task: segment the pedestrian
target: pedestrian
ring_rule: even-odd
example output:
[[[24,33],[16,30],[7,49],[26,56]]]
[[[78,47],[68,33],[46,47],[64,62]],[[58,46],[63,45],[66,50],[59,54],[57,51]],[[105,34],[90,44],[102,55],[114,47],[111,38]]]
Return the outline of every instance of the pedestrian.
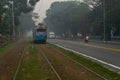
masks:
[[[87,33],[85,36],[85,43],[88,43],[89,39],[89,35]]]

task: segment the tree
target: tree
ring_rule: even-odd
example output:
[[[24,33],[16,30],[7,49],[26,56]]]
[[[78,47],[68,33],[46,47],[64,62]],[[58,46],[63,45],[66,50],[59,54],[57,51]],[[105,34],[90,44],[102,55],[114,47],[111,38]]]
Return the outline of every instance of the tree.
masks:
[[[90,9],[88,5],[84,3],[80,3],[78,6],[77,3],[73,1],[68,1],[70,2],[56,2],[52,4],[50,8],[47,12],[47,16],[45,20],[46,25],[52,30],[58,34],[62,34],[71,35],[69,34],[77,35],[78,32],[83,33],[83,34],[88,32],[89,34],[89,27],[88,25],[89,21],[87,17],[88,13],[89,15]]]
[[[10,1],[14,1],[14,15],[15,25],[17,29],[19,27],[17,27],[20,23],[19,22],[18,15],[19,17],[21,13],[27,13],[31,11],[32,9],[33,11],[33,8],[28,6],[27,5],[27,1],[29,0],[0,0],[0,34],[9,35],[7,34],[12,34],[11,30],[12,31],[11,29],[13,28],[12,23],[12,17],[13,19],[12,12],[12,5],[8,2]],[[38,0],[31,0],[29,1],[34,1],[34,4],[33,7],[35,4]],[[3,8],[4,6],[8,6],[8,9]]]

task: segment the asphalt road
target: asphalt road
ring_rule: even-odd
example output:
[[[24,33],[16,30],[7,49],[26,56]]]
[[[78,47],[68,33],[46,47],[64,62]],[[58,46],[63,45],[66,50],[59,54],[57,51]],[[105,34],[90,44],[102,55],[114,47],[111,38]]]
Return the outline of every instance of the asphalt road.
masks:
[[[89,58],[104,65],[106,67],[114,71],[120,72],[120,45],[118,44],[108,44],[104,43],[90,42],[86,44],[85,42],[84,44],[84,41],[66,40],[54,39],[49,39],[48,42],[58,45],[62,47],[73,51],[77,53],[78,54],[85,56],[88,58]]]

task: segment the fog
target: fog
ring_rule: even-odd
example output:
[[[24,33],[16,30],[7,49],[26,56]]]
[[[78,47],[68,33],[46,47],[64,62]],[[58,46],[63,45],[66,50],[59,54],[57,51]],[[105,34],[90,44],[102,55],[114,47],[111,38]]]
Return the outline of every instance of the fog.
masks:
[[[33,21],[32,18],[31,13],[25,14],[22,13],[19,17],[20,22],[19,29],[19,36],[23,37],[27,37],[25,36],[29,37],[32,36],[32,32],[31,32],[34,26],[35,26]]]

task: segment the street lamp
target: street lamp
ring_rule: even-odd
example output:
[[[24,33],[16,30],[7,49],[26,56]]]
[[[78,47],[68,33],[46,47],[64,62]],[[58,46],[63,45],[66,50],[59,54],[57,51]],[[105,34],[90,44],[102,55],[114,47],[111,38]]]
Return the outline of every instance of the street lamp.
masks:
[[[15,37],[16,36],[15,33],[15,28],[14,15],[14,1],[9,1],[9,2],[12,6],[12,19],[13,31],[13,36]]]

